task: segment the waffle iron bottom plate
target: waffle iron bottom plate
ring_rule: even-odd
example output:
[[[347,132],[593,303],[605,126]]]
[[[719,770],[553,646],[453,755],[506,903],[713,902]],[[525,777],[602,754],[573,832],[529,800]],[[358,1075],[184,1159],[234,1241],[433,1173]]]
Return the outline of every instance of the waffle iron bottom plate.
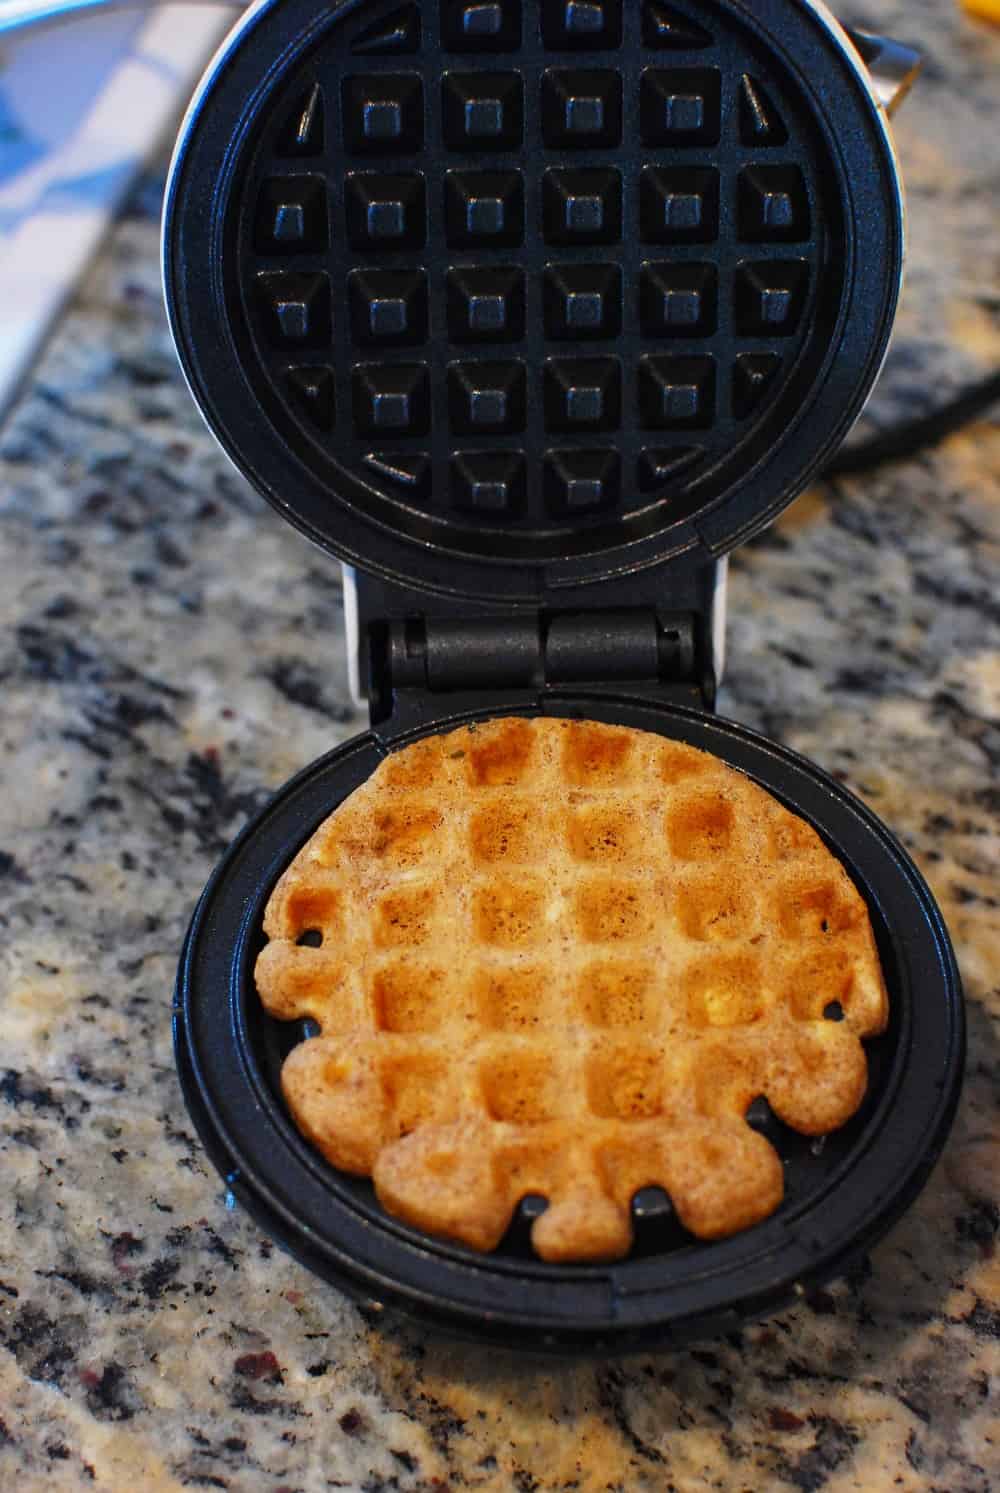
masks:
[[[487,1256],[417,1233],[384,1213],[368,1180],[338,1174],[300,1137],[283,1104],[278,1079],[283,1055],[304,1035],[301,1025],[280,1023],[266,1015],[253,987],[252,966],[263,941],[262,912],[278,876],[318,824],[375,769],[388,747],[374,731],[356,737],[313,764],[284,787],[235,842],[203,893],[185,944],[175,1000],[175,1044],[185,1099],[205,1147],[237,1199],[264,1229],[314,1272],[375,1309],[395,1309],[459,1334],[536,1350],[609,1353],[669,1344],[722,1333],[777,1309],[841,1272],[887,1230],[923,1187],[947,1136],[957,1103],[964,1059],[964,1019],[959,978],[945,928],[928,888],[899,844],[875,816],[815,765],[737,724],[672,705],[569,694],[526,703],[517,713],[586,717],[636,727],[689,743],[742,770],[809,822],[844,864],[868,903],[892,1004],[889,1031],[866,1044],[870,1085],[861,1109],[845,1127],[819,1142],[796,1135],[757,1100],[749,1116],[774,1144],[785,1165],[786,1200],[771,1219],[726,1241],[699,1243],[680,1228],[665,1197],[651,1189],[635,1199],[636,1245],[627,1260],[607,1265],[551,1266],[533,1257],[527,1240],[534,1199],[523,1204],[501,1248]],[[392,742],[393,746],[502,712],[482,710],[441,718]]]

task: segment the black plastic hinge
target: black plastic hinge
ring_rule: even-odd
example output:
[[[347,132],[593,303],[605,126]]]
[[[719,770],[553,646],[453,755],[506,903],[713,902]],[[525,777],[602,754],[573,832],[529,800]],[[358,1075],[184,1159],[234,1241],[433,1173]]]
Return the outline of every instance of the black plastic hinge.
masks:
[[[502,616],[414,618],[389,621],[372,631],[370,654],[373,674],[370,695],[373,723],[401,712],[407,716],[480,702],[501,705],[527,695],[540,700],[568,689],[654,697],[669,696],[711,707],[712,683],[701,645],[697,614],[638,608],[573,612],[544,612]]]

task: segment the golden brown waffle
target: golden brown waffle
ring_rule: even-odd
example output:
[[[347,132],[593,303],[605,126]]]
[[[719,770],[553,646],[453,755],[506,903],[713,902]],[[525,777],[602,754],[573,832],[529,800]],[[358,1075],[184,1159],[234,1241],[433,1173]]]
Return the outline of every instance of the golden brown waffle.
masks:
[[[843,868],[812,830],[749,779],[702,752],[649,733],[588,722],[511,717],[424,739],[391,756],[318,830],[285,872],[268,903],[255,981],[267,1010],[280,1019],[314,1018],[323,1032],[292,1050],[281,1073],[285,1099],[300,1129],[337,1168],[372,1177],[382,1205],[412,1226],[488,1251],[499,1243],[522,1196],[541,1193],[550,1205],[533,1226],[533,1247],[546,1260],[612,1259],[631,1248],[630,1199],[644,1185],[666,1188],[683,1225],[702,1239],[728,1235],[769,1215],[783,1198],[782,1166],[771,1145],[744,1122],[750,1101],[764,1094],[780,1119],[801,1133],[820,1135],[845,1123],[865,1095],[866,1059],[859,1039],[885,1029],[887,998],[866,907]]]

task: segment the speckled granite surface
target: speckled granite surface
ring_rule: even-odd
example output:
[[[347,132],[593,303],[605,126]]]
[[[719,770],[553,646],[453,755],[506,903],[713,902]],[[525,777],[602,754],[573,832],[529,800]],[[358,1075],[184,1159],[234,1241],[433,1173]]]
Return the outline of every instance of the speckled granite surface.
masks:
[[[985,1493],[1000,1482],[997,1400],[990,1384],[1000,1357],[998,1034],[997,810],[1000,805],[1000,610],[997,603],[1000,430],[986,423],[915,463],[808,495],[734,565],[730,673],[722,710],[787,742],[842,776],[903,836],[943,902],[968,986],[970,1030],[969,1080],[951,1143],[922,1199],[855,1275],[778,1319],[702,1349],[608,1365],[550,1366],[428,1341],[413,1329],[376,1330],[233,1211],[191,1131],[173,1070],[168,1016],[177,953],[192,904],[226,842],[274,787],[361,724],[346,703],[339,576],[233,476],[204,433],[176,372],[158,300],[154,181],[116,232],[0,440],[2,758],[0,762],[0,1488],[144,1490],[208,1487],[255,1493],[326,1490],[676,1490]],[[943,0],[867,3],[853,13],[933,46],[936,60],[898,128],[911,191],[913,260],[899,338],[867,423],[892,423],[999,362],[1000,37],[960,24]]]

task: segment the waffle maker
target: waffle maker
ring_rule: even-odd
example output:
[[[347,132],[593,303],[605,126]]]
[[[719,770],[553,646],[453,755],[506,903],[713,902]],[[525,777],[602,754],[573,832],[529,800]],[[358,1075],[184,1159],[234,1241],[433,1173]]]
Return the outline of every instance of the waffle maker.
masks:
[[[726,554],[766,526],[826,463],[861,410],[885,355],[901,278],[904,209],[884,107],[912,73],[912,58],[883,41],[846,33],[817,0],[262,0],[234,28],[193,101],[170,172],[164,226],[164,275],[171,326],[193,397],[228,455],[283,516],[343,563],[353,689],[369,701],[371,728],[302,771],[243,832],[206,887],[186,939],[173,1011],[179,1075],[196,1129],[231,1193],[279,1243],[375,1312],[393,1308],[462,1334],[534,1349],[615,1352],[731,1331],[844,1271],[912,1202],[939,1155],[957,1104],[965,1042],[960,984],[942,917],[915,867],[876,816],[809,761],[712,712],[722,662]],[[651,730],[710,751],[755,779],[819,831],[866,897],[891,995],[891,1028],[866,1046],[871,1081],[860,1112],[821,1143],[787,1130],[759,1099],[748,1115],[784,1159],[787,1198],[770,1220],[720,1243],[693,1241],[656,1188],[634,1198],[635,1249],[611,1265],[550,1266],[532,1256],[527,1233],[545,1199],[526,1197],[501,1248],[486,1257],[412,1231],[382,1212],[369,1181],[338,1174],[300,1137],[282,1103],[278,1074],[286,1052],[316,1028],[269,1019],[252,987],[263,909],[277,877],[313,830],[395,746],[504,712],[585,717]]]

